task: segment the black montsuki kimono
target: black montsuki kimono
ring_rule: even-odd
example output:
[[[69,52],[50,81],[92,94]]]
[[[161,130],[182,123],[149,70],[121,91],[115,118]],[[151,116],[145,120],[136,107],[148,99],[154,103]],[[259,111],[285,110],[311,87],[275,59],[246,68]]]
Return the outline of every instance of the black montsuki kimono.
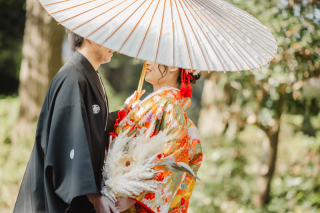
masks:
[[[37,128],[34,147],[21,185],[19,194],[14,209],[14,213],[39,213],[48,212],[52,213],[73,212],[92,212],[93,206],[85,195],[90,194],[100,193],[102,178],[102,169],[105,153],[105,149],[108,143],[108,131],[112,131],[117,112],[108,114],[108,103],[99,76],[90,63],[80,52],[76,51],[70,61],[63,66],[59,72],[54,78],[47,93],[40,115]]]

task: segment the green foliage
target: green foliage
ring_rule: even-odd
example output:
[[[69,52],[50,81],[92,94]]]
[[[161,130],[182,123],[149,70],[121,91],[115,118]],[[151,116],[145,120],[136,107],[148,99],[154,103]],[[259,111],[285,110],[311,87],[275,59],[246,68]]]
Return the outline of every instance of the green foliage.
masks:
[[[250,0],[246,1],[232,0],[230,2],[245,10],[257,18],[266,25],[269,30],[273,32],[279,46],[278,53],[270,66],[262,69],[257,69],[253,71],[253,76],[246,72],[239,74],[228,74],[229,83],[232,79],[237,83],[241,84],[239,88],[231,84],[230,85],[234,90],[235,96],[239,96],[242,92],[242,98],[239,98],[239,105],[247,108],[244,117],[248,117],[251,114],[247,111],[255,111],[251,106],[255,104],[251,102],[258,102],[261,109],[257,118],[258,122],[268,129],[274,123],[270,118],[277,120],[281,114],[282,108],[284,106],[284,112],[299,114],[304,113],[310,113],[315,115],[319,112],[320,102],[320,93],[312,95],[304,92],[307,88],[306,83],[306,79],[314,78],[319,85],[320,67],[320,31],[315,29],[320,29],[320,2],[315,0],[305,1],[298,0],[280,1],[276,0],[268,1],[264,0],[262,1]],[[317,86],[310,89],[317,90]],[[308,107],[309,111],[305,111]],[[310,101],[305,101],[310,98]]]
[[[33,143],[34,133],[31,133],[23,138],[19,139],[19,146],[16,144],[12,144],[12,130],[18,116],[19,106],[20,104],[17,98],[8,97],[4,99],[0,99],[0,209],[12,208],[16,198],[21,180],[22,176],[23,176]]]
[[[249,0],[245,1],[235,0],[228,1],[247,11],[267,26],[276,38],[279,46],[279,52],[269,66],[253,70],[253,75],[248,71],[237,73],[228,73],[224,75],[214,73],[206,78],[215,82],[217,90],[221,90],[224,95],[217,96],[211,106],[219,108],[221,114],[226,114],[229,120],[222,135],[203,138],[204,154],[204,161],[198,175],[203,180],[197,182],[192,200],[192,212],[315,212],[319,212],[319,202],[320,142],[320,95],[319,91],[320,81],[320,26],[320,2],[312,0],[285,0],[281,1],[275,0]],[[265,207],[255,207],[258,191],[261,187],[261,183],[257,182],[267,158],[266,150],[270,146],[267,135],[270,130],[280,131],[276,166],[276,170],[271,183],[271,200]],[[231,119],[236,120],[237,130],[232,137],[228,135],[231,127],[229,125]]]
[[[0,20],[2,20],[0,23],[0,88],[0,94],[9,94],[17,92],[20,66],[22,57],[21,51],[25,24],[26,4],[26,0],[16,0],[12,1],[0,0]]]
[[[267,142],[265,135],[262,130],[253,125],[247,125],[244,130],[235,139],[231,140],[225,137],[218,137],[208,140],[202,140],[202,144],[204,153],[204,160],[198,174],[201,181],[197,181],[191,200],[190,212],[195,213],[201,212],[206,213],[232,212],[251,213],[284,213],[291,212],[318,213],[320,197],[319,177],[320,167],[320,130],[315,138],[304,135],[301,131],[295,131],[301,128],[303,117],[295,115],[288,115],[286,114],[281,125],[282,130],[280,134],[281,140],[278,153],[277,168],[272,184],[271,192],[272,198],[269,204],[261,208],[255,206],[254,203],[256,189],[259,185],[256,180],[260,170],[260,161],[263,151],[263,145]],[[320,126],[320,114],[312,119],[314,126]]]

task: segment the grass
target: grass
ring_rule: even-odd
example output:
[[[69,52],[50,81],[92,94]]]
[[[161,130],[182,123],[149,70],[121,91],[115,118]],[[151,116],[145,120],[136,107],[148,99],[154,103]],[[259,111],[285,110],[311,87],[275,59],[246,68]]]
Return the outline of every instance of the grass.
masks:
[[[197,182],[191,200],[189,213],[211,213],[215,212],[238,213],[265,212],[319,213],[320,191],[319,175],[320,171],[320,131],[318,130],[316,137],[310,137],[303,134],[299,129],[302,124],[302,116],[294,115],[284,115],[282,121],[277,166],[271,188],[272,199],[269,205],[263,208],[258,208],[253,205],[253,198],[255,194],[256,180],[259,171],[262,147],[266,140],[264,133],[255,126],[249,125],[239,134],[228,138],[220,137],[203,140],[204,160],[198,174],[201,180]],[[34,141],[34,132],[18,140],[17,144],[12,144],[12,130],[17,119],[20,103],[18,97],[7,97],[0,99],[0,213],[12,212],[19,188]],[[106,86],[111,104],[111,110],[119,109],[124,101],[124,96],[113,92],[106,82]],[[313,126],[319,129],[320,125],[320,115],[312,118]]]

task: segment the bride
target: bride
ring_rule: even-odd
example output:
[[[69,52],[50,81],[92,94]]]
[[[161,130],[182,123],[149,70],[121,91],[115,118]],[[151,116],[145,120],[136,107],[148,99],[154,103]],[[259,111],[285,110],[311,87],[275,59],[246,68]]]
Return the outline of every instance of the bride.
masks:
[[[118,121],[112,134],[115,138],[113,147],[119,143],[116,138],[127,138],[128,140],[143,134],[147,134],[151,144],[152,137],[158,143],[159,151],[156,155],[157,166],[154,163],[153,174],[150,178],[145,178],[145,183],[157,183],[157,187],[148,187],[151,189],[137,192],[129,196],[113,193],[116,198],[116,207],[119,212],[155,213],[159,212],[164,213],[187,213],[188,203],[197,178],[196,174],[201,164],[202,158],[202,151],[198,131],[195,125],[188,117],[185,111],[191,104],[191,88],[190,83],[194,84],[200,77],[200,74],[196,75],[180,68],[166,66],[151,62],[146,62],[147,67],[145,80],[153,85],[154,92],[147,96],[144,100],[139,103],[127,114],[120,111]],[[109,197],[113,187],[122,187],[122,191],[134,186],[129,184],[129,179],[125,180],[123,174],[116,176],[120,172],[133,170],[134,164],[137,164],[137,159],[143,155],[143,149],[148,149],[144,145],[141,150],[136,151],[136,157],[125,154],[113,164],[118,165],[123,164],[121,170],[118,166],[118,171],[113,171],[112,160],[116,155],[108,154],[104,169],[105,185],[102,193]],[[143,173],[140,173],[131,178],[135,179]],[[113,148],[108,152],[112,153]],[[180,90],[176,88],[180,85]],[[170,138],[166,136],[170,134]]]

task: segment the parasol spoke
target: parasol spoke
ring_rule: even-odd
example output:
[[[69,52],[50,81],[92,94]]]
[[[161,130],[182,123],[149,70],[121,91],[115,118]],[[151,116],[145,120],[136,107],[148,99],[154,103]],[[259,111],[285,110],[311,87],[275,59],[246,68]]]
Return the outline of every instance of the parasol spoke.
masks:
[[[220,47],[227,56],[228,58],[236,69],[237,69],[238,72],[239,70],[238,68],[230,57],[226,50],[223,48],[221,44],[212,31],[209,27],[207,27],[210,32],[213,36],[219,45]],[[207,19],[205,15],[200,11],[202,10],[199,10],[200,9],[196,7],[195,3],[191,2],[191,4],[192,4],[198,9],[203,16]],[[208,22],[216,29],[217,33],[218,31],[214,25],[208,20]],[[207,26],[204,21],[200,18],[205,25]]]
[[[132,34],[140,22],[141,20],[149,9],[152,4],[153,4],[154,0],[152,0],[152,1],[149,5],[147,9],[145,11],[141,17],[138,21],[137,23],[132,30],[124,42],[120,48],[117,52],[118,54],[122,48]]]
[[[212,9],[213,8],[209,6],[207,7],[213,10],[213,11],[220,15],[220,16],[232,25],[240,31],[250,39],[256,43],[259,44],[256,42],[249,36],[241,30],[238,28],[233,24],[226,19],[220,14],[219,14],[218,7],[217,10],[213,9]],[[266,44],[271,48],[275,50],[276,50],[275,48],[268,44],[264,41],[258,37],[256,37]],[[213,4],[212,4],[215,8],[217,6]],[[268,39],[269,38],[265,37],[266,38]],[[231,29],[230,26],[229,28]],[[272,55],[271,53],[270,55]]]
[[[268,63],[272,60],[277,52],[277,42],[271,32],[258,20],[250,14],[238,8],[225,0],[40,0],[41,4],[58,23],[73,31],[82,37],[126,55],[148,61],[153,61],[168,66],[182,67],[188,69],[227,71],[251,70]]]
[[[136,0],[134,1],[118,13],[110,19],[95,30],[93,32],[86,36],[86,38],[87,38],[94,33],[100,29],[116,17],[128,8],[133,4],[139,0]],[[126,1],[126,0],[122,2],[120,3],[122,3]]]
[[[268,35],[272,36],[272,34],[265,26],[261,27],[261,24],[250,14],[246,12],[239,10],[238,9],[238,8],[231,4],[224,1],[215,0],[217,1],[215,2],[220,2],[221,4],[222,5],[227,6],[230,11],[230,13],[237,15],[241,15],[246,22],[251,21],[252,23],[250,24],[254,24],[258,29],[262,31],[266,34],[270,34]],[[208,0],[207,2],[209,2]]]
[[[138,10],[147,0],[144,0],[143,3],[142,3],[136,8],[137,9],[133,11],[135,12],[132,12],[129,16],[124,22],[120,24],[118,28],[100,45],[102,45],[113,35],[114,35],[115,32],[122,26],[123,26],[124,23]],[[149,7],[151,5],[150,3]]]
[[[153,20],[155,14],[157,10],[158,6],[160,2],[160,0],[158,0],[158,2],[154,11],[148,27],[143,39],[142,43],[141,44],[137,54],[136,57],[137,58],[144,43],[146,36],[149,31],[150,26]]]
[[[171,13],[172,27],[172,34],[173,38],[172,42],[173,52],[173,66],[175,66],[175,61],[174,54],[175,56],[174,51],[175,49],[174,48],[175,44],[174,39],[174,26],[173,15],[172,4],[171,0],[170,1],[170,5]]]
[[[176,0],[173,0],[176,6],[177,12],[178,13],[180,22],[182,27],[182,31],[184,36],[185,41],[187,50],[188,51],[189,61],[190,59],[191,70],[193,70],[193,67],[190,55],[188,44],[185,33],[185,31],[181,18],[179,10],[176,3]]]
[[[179,1],[179,3],[186,17],[193,34],[196,39],[198,46],[201,52],[201,54],[203,58],[203,60],[204,60],[208,70],[209,72],[210,70],[208,66],[207,61],[204,56],[203,52],[200,46],[198,39],[195,34],[194,31],[194,30],[191,25],[188,17],[185,12],[185,10],[184,10],[180,1],[180,0]]]
[[[233,32],[242,40],[250,47],[250,46],[239,34],[235,32],[232,28],[225,24],[226,28],[227,27]],[[239,45],[240,47],[241,45],[242,49],[244,49],[251,58],[258,64],[259,64],[253,56],[252,58],[252,55],[240,44],[236,41]],[[269,64],[268,60],[264,59],[266,58],[264,57],[257,51],[256,50],[256,49],[251,46],[251,50],[252,49],[259,55]],[[258,44],[260,47],[272,56],[271,54]],[[229,21],[224,18],[219,14],[221,18],[225,19],[227,22],[231,24]],[[230,36],[231,38],[232,36],[226,31]],[[252,40],[248,35],[247,37]],[[233,24],[232,25],[235,27]],[[242,32],[241,29],[240,31]]]
[[[255,25],[259,30],[263,32],[264,33],[261,33],[250,26],[250,23],[246,24],[243,22],[247,22],[246,19],[241,19],[244,21],[240,21],[242,20],[234,16],[235,15],[237,15],[237,12],[232,9],[231,8],[231,13],[229,10],[229,12],[224,10],[226,13],[230,15],[234,18],[246,25],[248,27],[252,29],[264,37],[268,39],[272,42],[276,44],[276,42],[275,41],[270,39],[270,38],[265,35],[268,34],[273,37],[271,33],[264,28],[259,27],[259,25]],[[227,5],[225,4],[221,3],[223,4],[221,5]],[[210,2],[209,2],[210,4],[212,3]],[[224,9],[220,8],[221,9],[223,10]],[[232,15],[233,13],[234,15]]]
[[[69,0],[62,0],[64,1],[54,2],[49,4],[43,5],[42,4],[41,8],[52,5],[65,2],[67,1],[71,1]]]
[[[220,34],[225,40],[229,45],[235,52],[239,57],[243,63],[245,63],[248,68],[248,70],[251,70],[250,66],[247,63],[241,56],[236,49],[232,46],[230,42],[221,32],[217,30]],[[222,27],[218,22],[214,20],[216,24],[220,26],[220,28],[230,36],[238,45],[239,46],[246,51],[242,46],[243,45],[238,44],[240,43],[234,39],[225,29],[224,27],[223,29],[223,25]],[[211,17],[212,18],[210,15],[211,14],[206,13]],[[250,54],[248,55],[251,57],[253,57]],[[199,2],[198,0],[195,1]],[[213,23],[212,25],[214,26]],[[259,66],[259,63],[258,64]]]
[[[164,0],[164,5],[162,19],[161,23],[160,32],[158,40],[157,50],[156,53],[155,62],[157,62],[157,59],[159,48],[161,37],[163,24],[164,16],[166,1],[167,0]]]
[[[95,7],[83,12],[76,15],[68,18],[62,21],[58,22],[58,26],[59,25],[64,22],[71,19],[86,13],[93,10],[98,8],[104,5],[113,1],[115,0],[111,0],[109,1],[108,1]]]
[[[216,52],[212,46],[212,45],[209,41],[207,37],[203,31],[202,26],[201,28],[198,22],[195,18],[194,16],[188,7],[186,7],[190,13],[200,29],[203,35],[206,39],[207,42],[209,43],[210,47],[218,61],[222,69],[225,71],[225,69],[222,64],[219,58],[216,53]],[[192,8],[188,1],[186,1],[186,2],[193,11],[198,17],[200,19],[201,19],[194,9],[193,6]],[[205,26],[207,27],[206,24]]]
[[[90,3],[94,1],[95,1],[97,0],[92,0],[90,1],[76,5],[71,7],[67,8],[54,12],[53,12],[47,15],[50,16],[53,14],[54,14],[64,11],[74,8],[76,8],[76,7],[84,5]]]
[[[93,20],[108,12],[109,11],[125,2],[127,0],[125,0],[116,5],[112,7],[100,14],[96,16],[81,24],[74,28],[69,32],[71,32],[87,23],[88,23]]]

